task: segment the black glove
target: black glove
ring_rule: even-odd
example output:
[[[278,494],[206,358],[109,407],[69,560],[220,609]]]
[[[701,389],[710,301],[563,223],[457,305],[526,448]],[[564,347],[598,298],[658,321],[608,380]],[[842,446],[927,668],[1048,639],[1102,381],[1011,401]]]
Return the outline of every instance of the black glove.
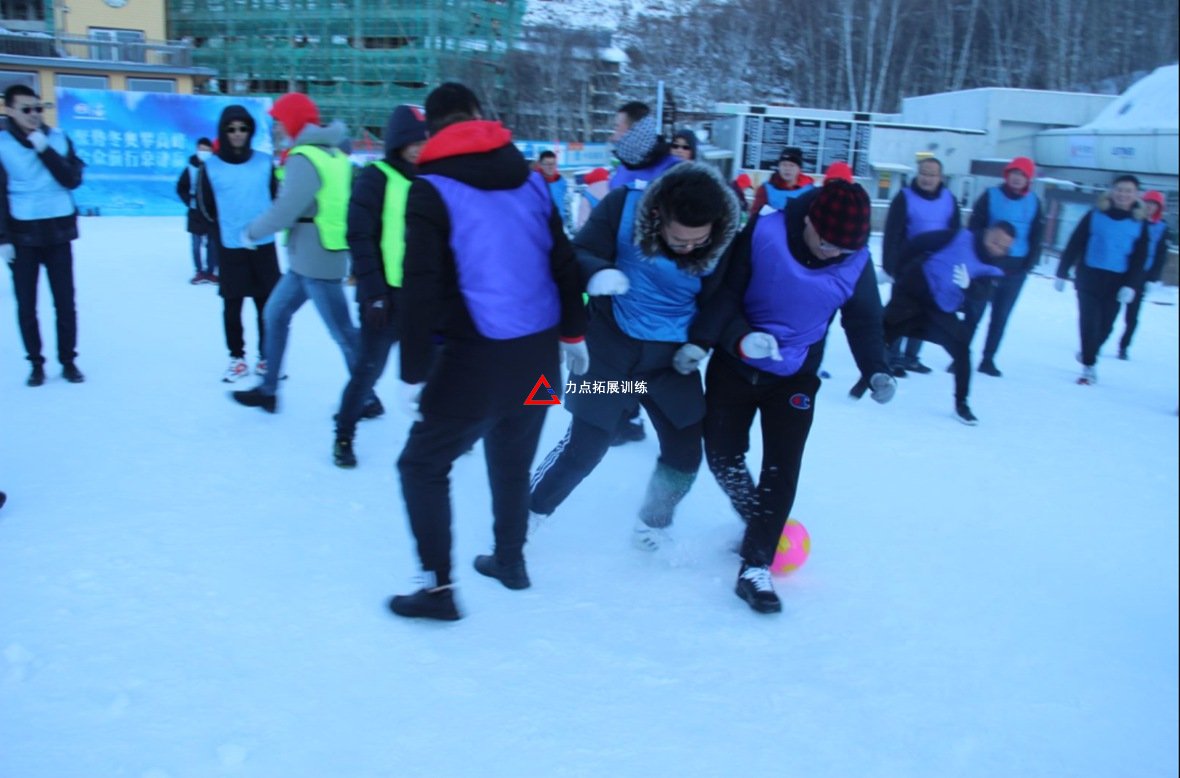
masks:
[[[373,298],[365,303],[364,312],[364,321],[371,329],[381,329],[387,326],[390,320],[391,310],[391,299],[385,295]]]

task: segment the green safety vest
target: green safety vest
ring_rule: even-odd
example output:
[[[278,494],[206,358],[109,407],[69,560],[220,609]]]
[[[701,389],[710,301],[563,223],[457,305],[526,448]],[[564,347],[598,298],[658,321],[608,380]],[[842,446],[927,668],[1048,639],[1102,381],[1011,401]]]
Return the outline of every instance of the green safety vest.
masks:
[[[382,223],[381,251],[386,281],[389,286],[401,288],[403,279],[403,262],[405,250],[405,212],[411,181],[383,160],[371,163],[384,173],[387,179],[383,208]]]
[[[346,238],[347,230],[347,212],[351,186],[352,165],[347,155],[336,149],[328,151],[316,146],[300,145],[291,149],[288,156],[303,155],[314,165],[322,184],[316,194],[317,211],[313,220],[319,232],[321,243],[325,249],[333,251],[346,250],[348,246]]]

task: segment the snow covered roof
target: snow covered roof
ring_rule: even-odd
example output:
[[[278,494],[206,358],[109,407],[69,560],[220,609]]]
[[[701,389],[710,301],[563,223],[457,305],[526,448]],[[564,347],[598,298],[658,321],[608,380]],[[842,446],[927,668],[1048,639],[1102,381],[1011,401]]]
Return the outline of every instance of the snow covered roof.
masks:
[[[1178,129],[1180,125],[1180,108],[1177,96],[1180,65],[1174,64],[1158,68],[1149,75],[1136,82],[1090,122],[1082,127],[1092,130],[1129,130]]]

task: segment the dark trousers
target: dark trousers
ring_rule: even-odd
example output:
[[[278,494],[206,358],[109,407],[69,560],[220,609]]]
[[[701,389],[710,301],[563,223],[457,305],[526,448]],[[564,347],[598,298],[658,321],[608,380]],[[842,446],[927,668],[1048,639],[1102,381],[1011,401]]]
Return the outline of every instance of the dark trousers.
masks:
[[[224,302],[223,319],[227,346],[232,359],[243,359],[245,354],[244,331],[241,318],[244,298],[240,297],[233,298],[225,297]],[[265,329],[263,312],[268,294],[253,297],[256,310],[260,359],[264,358]]]
[[[914,337],[943,346],[953,360],[952,369],[954,376],[956,402],[965,402],[969,394],[971,370],[970,339],[973,329],[969,329],[969,313],[962,322],[954,315],[935,308],[930,308],[919,319],[898,323],[886,319],[884,329],[887,346],[901,336]]]
[[[1028,275],[1024,271],[1005,275],[996,280],[990,301],[991,311],[986,339],[983,351],[983,358],[987,360],[994,359],[1013,309]]]
[[[913,338],[900,338],[893,343],[887,351],[887,362],[892,367],[902,367],[918,358],[922,343],[921,339]]]
[[[213,235],[191,233],[192,256],[196,273],[206,272],[214,275],[218,268],[217,254],[218,240]],[[205,254],[204,268],[202,266],[202,246]]]
[[[551,514],[596,467],[609,449],[617,424],[607,431],[574,417],[564,437],[540,464],[532,478],[531,511],[547,515]],[[702,427],[700,422],[678,429],[649,397],[645,396],[640,402],[645,409],[659,440],[660,450],[657,467],[662,466],[682,475],[681,482],[690,482],[700,467]],[[643,518],[652,526],[665,526],[670,523],[673,504],[644,508],[654,514]],[[667,494],[663,501],[683,498],[683,494],[674,498]],[[619,423],[623,423],[628,414],[620,415]]]
[[[1126,306],[1125,315],[1125,326],[1123,334],[1120,340],[1120,351],[1126,351],[1130,345],[1134,334],[1137,328],[1139,316],[1143,299],[1144,290],[1140,289],[1137,292],[1134,300]]]
[[[522,560],[528,525],[529,470],[544,422],[545,407],[522,406],[494,418],[474,419],[430,415],[414,424],[397,464],[401,479],[402,492],[423,570],[435,573],[438,586],[451,583],[452,517],[449,474],[454,460],[470,449],[482,437],[493,504],[495,555],[499,560],[510,562]]]
[[[723,359],[710,359],[706,374],[706,415],[704,425],[705,453],[709,468],[746,526],[740,553],[747,565],[770,566],[795,499],[805,445],[813,421],[815,401],[821,382],[815,374],[797,375],[757,384],[752,384]],[[749,444],[749,431],[756,413],[760,414],[763,451],[759,480],[755,483],[746,461]]]
[[[355,428],[366,404],[374,398],[373,389],[383,373],[392,347],[399,341],[399,329],[395,312],[390,310],[387,323],[381,327],[374,327],[367,322],[362,311],[357,358],[349,381],[344,390],[337,418],[337,436],[351,438],[355,433]]]
[[[28,360],[35,365],[43,365],[42,344],[37,315],[37,297],[40,267],[45,266],[56,313],[57,354],[62,365],[73,363],[76,357],[77,328],[71,244],[67,242],[43,247],[15,246],[15,255],[11,265],[19,325]]]
[[[1123,274],[1083,267],[1079,270],[1076,285],[1079,308],[1079,325],[1082,365],[1094,366],[1099,351],[1112,332],[1120,307],[1116,296],[1124,281]]]

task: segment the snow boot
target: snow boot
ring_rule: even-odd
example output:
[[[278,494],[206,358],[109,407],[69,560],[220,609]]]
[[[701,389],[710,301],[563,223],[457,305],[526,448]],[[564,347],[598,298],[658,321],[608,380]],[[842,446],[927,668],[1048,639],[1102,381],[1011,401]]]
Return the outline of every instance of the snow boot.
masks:
[[[248,390],[231,392],[233,399],[240,404],[249,407],[258,407],[269,413],[275,413],[277,408],[277,397],[274,395],[265,394],[258,387]]]
[[[357,467],[357,460],[353,448],[353,438],[350,436],[343,436],[338,434],[335,441],[333,450],[334,462],[337,467],[348,469]]]
[[[515,562],[502,562],[493,555],[478,555],[474,561],[474,567],[476,571],[485,576],[498,580],[507,588],[513,590],[521,590],[529,588],[531,584],[523,558]]]
[[[751,565],[747,563],[743,563],[740,569],[735,589],[736,594],[750,606],[754,611],[761,613],[775,613],[781,611],[781,602],[774,590],[769,567]]]
[[[451,584],[442,586],[422,589],[408,595],[393,596],[388,603],[388,607],[393,614],[409,618],[425,618],[444,621],[458,621],[461,616],[455,604]]]

